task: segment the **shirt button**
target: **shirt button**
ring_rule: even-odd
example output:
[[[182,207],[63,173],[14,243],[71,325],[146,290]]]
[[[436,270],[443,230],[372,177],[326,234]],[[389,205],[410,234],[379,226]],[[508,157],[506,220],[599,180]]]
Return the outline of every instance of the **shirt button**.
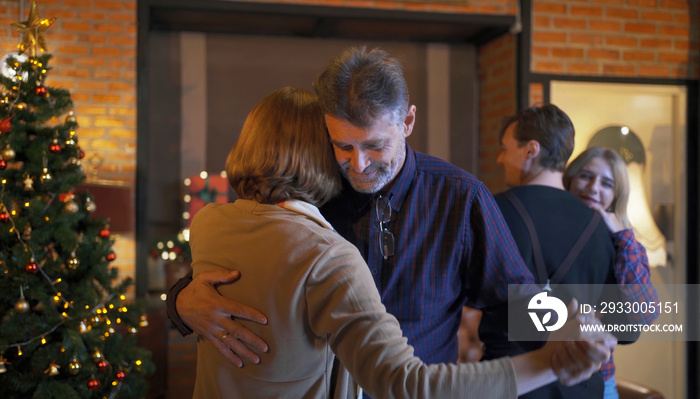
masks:
[[[371,273],[376,275],[377,274],[377,270],[376,268],[372,268],[371,271]]]

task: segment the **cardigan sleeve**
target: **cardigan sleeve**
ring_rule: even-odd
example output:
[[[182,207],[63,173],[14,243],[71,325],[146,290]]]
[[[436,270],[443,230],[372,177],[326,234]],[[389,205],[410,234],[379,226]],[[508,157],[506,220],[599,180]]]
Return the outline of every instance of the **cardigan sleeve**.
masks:
[[[349,244],[331,246],[314,266],[307,283],[305,296],[308,304],[310,327],[317,336],[327,336],[332,350],[345,368],[366,392],[374,398],[515,398],[517,394],[514,369],[510,357],[493,361],[468,364],[442,364],[426,365],[418,358],[402,333],[397,319],[385,310],[371,275],[357,249]]]

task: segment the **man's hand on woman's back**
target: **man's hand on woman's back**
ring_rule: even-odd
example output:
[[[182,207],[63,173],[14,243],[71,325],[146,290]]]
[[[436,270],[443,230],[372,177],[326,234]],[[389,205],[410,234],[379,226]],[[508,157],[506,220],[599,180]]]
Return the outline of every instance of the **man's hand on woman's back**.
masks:
[[[267,324],[267,319],[265,315],[254,309],[239,303],[226,299],[217,291],[216,286],[235,282],[240,276],[240,272],[223,270],[205,272],[201,273],[179,292],[176,299],[177,312],[182,321],[196,333],[209,341],[230,361],[239,367],[243,366],[242,358],[257,364],[261,359],[251,348],[255,349],[260,352],[267,352],[268,346],[262,339],[236,321],[236,318],[248,320],[261,324]]]

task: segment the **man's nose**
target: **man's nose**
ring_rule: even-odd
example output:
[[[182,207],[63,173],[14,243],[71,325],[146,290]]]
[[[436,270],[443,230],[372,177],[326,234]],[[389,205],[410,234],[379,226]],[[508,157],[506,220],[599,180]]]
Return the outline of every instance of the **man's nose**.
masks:
[[[351,161],[351,166],[356,172],[361,173],[370,165],[371,161],[369,157],[362,151],[358,151],[353,154]]]

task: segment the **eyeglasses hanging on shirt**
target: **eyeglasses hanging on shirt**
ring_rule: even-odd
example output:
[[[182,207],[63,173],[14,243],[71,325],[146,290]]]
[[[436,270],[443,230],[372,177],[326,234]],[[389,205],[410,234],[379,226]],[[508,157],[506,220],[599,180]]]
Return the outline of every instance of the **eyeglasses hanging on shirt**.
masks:
[[[395,242],[393,233],[387,229],[387,225],[390,221],[392,212],[390,202],[390,198],[379,195],[376,200],[375,204],[375,208],[379,226],[380,233],[379,236],[379,241],[380,251],[385,260],[394,254],[394,246]]]

